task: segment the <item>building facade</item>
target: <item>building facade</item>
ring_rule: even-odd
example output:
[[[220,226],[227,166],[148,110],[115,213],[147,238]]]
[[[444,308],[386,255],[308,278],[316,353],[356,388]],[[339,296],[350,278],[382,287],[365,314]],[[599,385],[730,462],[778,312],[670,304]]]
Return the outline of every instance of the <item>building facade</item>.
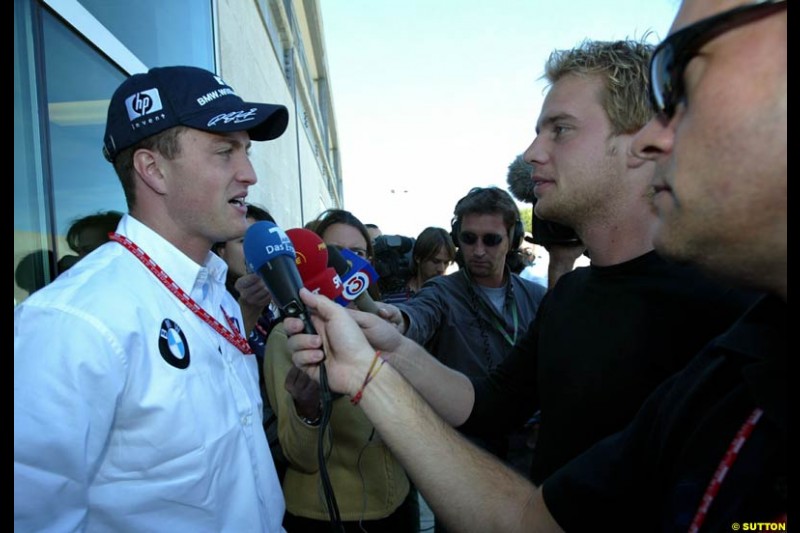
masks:
[[[64,239],[70,224],[78,218],[105,210],[127,211],[124,196],[114,169],[101,154],[108,102],[114,90],[127,76],[158,66],[189,65],[206,68],[222,76],[244,100],[284,104],[290,111],[289,127],[282,137],[268,143],[254,143],[251,158],[259,181],[249,192],[248,201],[268,208],[282,228],[299,227],[328,207],[342,207],[342,185],[337,138],[318,0],[14,0],[14,227],[15,305],[58,275],[57,261],[72,252]]]

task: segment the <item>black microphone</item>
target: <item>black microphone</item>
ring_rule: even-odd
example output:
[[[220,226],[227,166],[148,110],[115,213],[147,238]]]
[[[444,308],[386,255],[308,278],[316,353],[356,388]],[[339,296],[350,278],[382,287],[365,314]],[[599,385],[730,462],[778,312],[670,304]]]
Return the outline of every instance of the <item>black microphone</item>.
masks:
[[[243,245],[245,258],[248,268],[260,275],[272,295],[274,304],[280,309],[282,316],[302,319],[305,325],[304,332],[316,334],[305,306],[299,296],[299,291],[303,284],[296,265],[296,256],[294,246],[285,232],[272,222],[260,221],[251,225],[246,232]]]
[[[243,244],[245,259],[248,268],[261,276],[283,316],[301,318],[305,324],[304,333],[316,334],[307,310],[299,296],[299,290],[304,286],[297,268],[294,245],[285,232],[273,223],[268,221],[259,221],[250,226],[246,231]],[[323,489],[330,518],[333,523],[339,525],[342,532],[339,510],[327,470],[324,441],[332,410],[333,395],[329,387],[325,365],[319,364],[319,382],[322,399],[322,409],[318,437],[317,455]]]

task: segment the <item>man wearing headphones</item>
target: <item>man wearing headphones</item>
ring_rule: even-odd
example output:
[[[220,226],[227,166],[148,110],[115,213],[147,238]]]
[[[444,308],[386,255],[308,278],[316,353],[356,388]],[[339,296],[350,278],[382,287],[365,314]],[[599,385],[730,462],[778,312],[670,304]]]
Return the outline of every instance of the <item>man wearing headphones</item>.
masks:
[[[445,365],[470,377],[482,378],[504,360],[519,337],[525,333],[532,322],[545,292],[545,288],[510,272],[505,259],[520,246],[524,231],[515,202],[507,192],[496,187],[474,188],[456,204],[451,235],[463,258],[463,268],[450,275],[436,277],[426,282],[414,298],[396,306],[390,319],[402,333],[424,346]],[[485,438],[475,439],[483,447],[502,458],[506,458],[508,438],[494,432]]]

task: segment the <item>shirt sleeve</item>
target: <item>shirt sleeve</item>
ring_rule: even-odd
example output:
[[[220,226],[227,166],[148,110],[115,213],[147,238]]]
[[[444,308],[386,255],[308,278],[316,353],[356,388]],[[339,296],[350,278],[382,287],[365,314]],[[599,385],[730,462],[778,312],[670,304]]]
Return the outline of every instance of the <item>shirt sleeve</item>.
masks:
[[[296,411],[293,398],[284,385],[287,374],[292,364],[291,355],[287,343],[288,338],[282,324],[278,324],[271,332],[267,342],[264,363],[265,385],[270,402],[278,421],[278,438],[284,455],[294,468],[305,473],[313,473],[319,470],[317,453],[319,428],[310,426],[302,421]]]
[[[396,306],[408,317],[409,323],[405,336],[424,346],[429,342],[441,325],[448,308],[445,302],[443,285],[435,283],[427,283],[416,294],[414,298]]]
[[[74,309],[41,308],[27,304],[14,310],[14,513],[15,531],[80,531],[85,525],[88,503],[88,488],[101,462],[114,418],[116,403],[124,387],[125,377],[124,351],[117,340],[103,323]]]

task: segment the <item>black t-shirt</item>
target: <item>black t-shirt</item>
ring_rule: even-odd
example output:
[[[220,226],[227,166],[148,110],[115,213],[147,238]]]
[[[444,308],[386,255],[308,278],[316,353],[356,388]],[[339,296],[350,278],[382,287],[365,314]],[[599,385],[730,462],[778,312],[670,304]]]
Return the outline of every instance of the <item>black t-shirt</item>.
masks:
[[[474,410],[462,429],[465,433],[484,434],[517,426],[541,408],[540,427],[532,462],[531,479],[538,485],[550,474],[603,438],[622,429],[629,423],[650,393],[667,378],[679,370],[713,338],[728,329],[754,300],[755,295],[717,284],[693,268],[666,261],[653,251],[616,266],[579,268],[563,276],[543,300],[532,327],[502,364],[486,379],[473,379],[476,395]]]
[[[731,532],[735,523],[744,530],[744,523],[776,521],[787,512],[788,484],[787,449],[788,375],[786,345],[786,304],[773,297],[766,297],[729,331],[714,341],[681,372],[658,388],[625,430],[602,441],[550,477],[543,485],[545,502],[555,519],[567,531],[595,530],[600,523],[617,530],[656,531],[687,531],[710,481],[734,437],[755,407],[763,408],[763,413],[726,476],[708,511],[702,531]]]

